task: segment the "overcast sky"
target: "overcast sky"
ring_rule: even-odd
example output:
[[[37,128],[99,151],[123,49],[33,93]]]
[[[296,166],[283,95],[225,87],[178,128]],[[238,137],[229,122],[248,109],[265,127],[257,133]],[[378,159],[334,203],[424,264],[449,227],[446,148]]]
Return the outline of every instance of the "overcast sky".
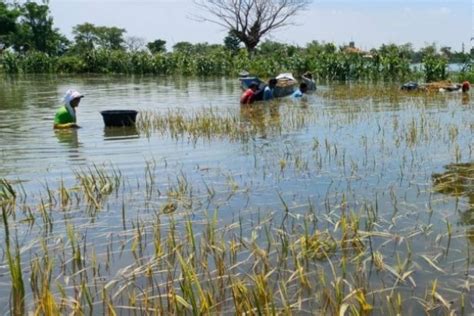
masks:
[[[339,45],[346,44],[350,41],[355,41],[357,47],[368,49],[379,46],[383,43],[393,43],[400,44],[412,42],[416,49],[434,42],[439,46],[449,46],[456,50],[460,50],[464,42],[466,50],[470,49],[474,26],[473,17],[473,2],[469,0],[314,0],[308,10],[299,14],[295,19],[296,25],[271,34],[268,39],[294,44],[303,45],[313,40],[333,42]],[[72,26],[86,22],[106,26],[117,26],[127,30],[127,36],[137,36],[149,41],[156,39],[166,40],[169,48],[179,41],[221,43],[227,32],[219,26],[208,23],[198,22],[190,18],[197,11],[191,0],[50,0],[50,9],[57,27],[71,39]]]

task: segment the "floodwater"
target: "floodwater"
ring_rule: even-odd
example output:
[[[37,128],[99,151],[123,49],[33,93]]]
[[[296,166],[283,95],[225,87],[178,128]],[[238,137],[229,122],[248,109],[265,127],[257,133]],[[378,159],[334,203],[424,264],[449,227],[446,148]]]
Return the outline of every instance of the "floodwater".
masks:
[[[380,84],[324,84],[302,102],[285,99],[243,110],[239,105],[240,88],[237,81],[229,79],[189,79],[177,77],[69,76],[3,77],[0,82],[0,177],[12,183],[22,198],[17,216],[11,219],[10,238],[19,242],[27,298],[34,297],[29,288],[33,258],[44,255],[41,240],[45,240],[59,267],[71,247],[69,228],[73,227],[82,245],[87,269],[92,250],[102,260],[112,252],[121,250],[98,279],[105,284],[111,281],[122,293],[115,303],[120,306],[129,305],[123,274],[130,266],[151,258],[150,244],[144,246],[137,260],[134,251],[132,230],[141,222],[145,227],[160,212],[162,223],[167,223],[169,214],[175,212],[178,230],[184,230],[178,215],[182,210],[196,223],[203,223],[209,214],[216,212],[219,229],[237,229],[242,239],[264,244],[267,232],[264,222],[285,222],[288,212],[293,221],[292,235],[302,231],[303,224],[299,222],[311,209],[315,216],[314,227],[327,229],[339,236],[336,220],[345,212],[362,213],[360,230],[367,231],[367,205],[376,210],[374,229],[381,234],[370,240],[370,249],[383,255],[387,269],[364,274],[365,283],[346,275],[348,284],[365,284],[372,295],[375,315],[388,310],[387,297],[395,290],[400,293],[405,315],[427,312],[443,314],[452,310],[467,315],[474,312],[474,244],[473,149],[474,113],[470,95],[438,93],[433,95],[401,93],[396,86]],[[165,118],[177,113],[186,121],[210,114],[215,118],[229,118],[238,128],[228,132],[213,133],[212,127],[206,131],[183,129],[177,132],[168,126],[106,129],[99,111],[112,109],[131,109]],[[56,197],[61,184],[78,194],[80,174],[94,173],[95,168],[114,172],[120,176],[121,187],[102,195],[103,200],[93,210],[81,197],[68,206],[68,216],[50,200],[50,220],[45,220],[39,205],[46,200],[50,189]],[[52,120],[64,93],[68,88],[75,88],[85,95],[78,109],[79,130],[53,131]],[[2,241],[0,273],[0,302],[5,306],[10,302],[10,274]],[[73,296],[77,269],[54,268],[53,283],[63,283],[66,292]],[[322,309],[321,304],[303,299],[299,313],[315,308]],[[339,272],[341,253],[335,253],[333,262]],[[195,228],[195,234],[204,234],[203,224]],[[170,209],[167,205],[173,197],[178,200]],[[318,262],[322,269],[329,269],[328,263]],[[368,250],[359,257],[372,258]],[[348,266],[349,273],[361,273]],[[52,285],[52,293],[62,292]],[[104,307],[98,302],[94,312]],[[9,307],[3,307],[1,313],[8,313]],[[102,301],[97,289],[96,302]],[[180,193],[186,200],[176,198]],[[240,259],[250,254],[242,253]]]

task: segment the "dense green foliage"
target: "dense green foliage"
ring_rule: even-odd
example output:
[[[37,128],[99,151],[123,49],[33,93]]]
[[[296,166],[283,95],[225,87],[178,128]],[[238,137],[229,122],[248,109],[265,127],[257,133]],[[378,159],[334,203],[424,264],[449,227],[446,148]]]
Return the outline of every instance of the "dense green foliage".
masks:
[[[396,81],[421,78],[422,77],[428,81],[446,79],[448,74],[447,69],[447,59],[439,54],[424,55],[422,68],[412,69],[410,56],[405,50],[404,46],[385,45],[368,53],[351,51],[344,47],[338,48],[332,44],[310,43],[304,48],[268,41],[261,44],[255,54],[250,56],[245,49],[231,50],[222,45],[196,44],[180,42],[173,46],[173,52],[166,52],[160,49],[154,55],[148,51],[128,52],[122,49],[114,50],[99,46],[97,48],[72,50],[61,56],[50,56],[45,53],[34,51],[23,54],[13,53],[5,53],[0,56],[0,62],[5,72],[12,73],[22,72],[27,73],[49,72],[68,73],[112,73],[168,75],[172,74],[200,76],[235,76],[243,69],[266,78],[285,71],[301,74],[306,71],[311,71],[317,78],[325,80],[391,80]]]
[[[53,27],[53,19],[49,14],[49,8],[47,4],[38,4],[34,2],[27,2],[22,5],[11,6],[3,2],[0,5],[0,27],[1,25],[0,38],[1,42],[6,46],[11,46],[16,52],[23,53],[34,51],[44,52],[50,55],[61,55],[67,50],[69,43],[68,39],[58,32],[60,31]]]
[[[15,10],[11,9],[4,3],[0,1],[0,43],[4,43],[4,45],[9,46],[11,42],[10,36],[17,31],[17,26],[16,21],[19,15],[19,11],[15,9]]]
[[[473,75],[470,66],[471,55],[452,51],[448,46],[438,50],[434,44],[415,51],[410,43],[401,45],[389,44],[367,52],[359,51],[352,42],[349,46],[338,47],[331,43],[322,44],[314,41],[302,47],[270,41],[260,43],[250,54],[241,44],[240,40],[231,31],[221,45],[217,44],[177,42],[170,53],[166,51],[166,41],[158,39],[147,44],[140,38],[133,37],[124,38],[126,30],[115,27],[97,26],[90,23],[84,23],[73,27],[74,40],[70,42],[54,28],[47,3],[27,2],[21,5],[0,2],[0,48],[4,46],[10,49],[0,51],[0,71],[7,73],[109,73],[206,76],[235,76],[243,70],[264,77],[270,77],[282,72],[291,72],[297,75],[309,70],[320,80],[390,80],[395,81],[423,78],[427,81],[446,79],[448,75],[447,68],[448,62],[455,60],[466,65],[459,77],[472,79]],[[412,68],[412,63],[421,63],[420,67]]]
[[[147,47],[152,54],[162,53],[166,52],[166,41],[159,39],[156,40],[151,42],[150,41],[147,45]]]
[[[83,23],[85,24],[76,25],[73,29],[75,44],[71,49],[75,54],[83,54],[95,49],[99,48],[113,50],[123,50],[125,41],[124,36],[125,30],[115,27],[96,26],[90,23]]]

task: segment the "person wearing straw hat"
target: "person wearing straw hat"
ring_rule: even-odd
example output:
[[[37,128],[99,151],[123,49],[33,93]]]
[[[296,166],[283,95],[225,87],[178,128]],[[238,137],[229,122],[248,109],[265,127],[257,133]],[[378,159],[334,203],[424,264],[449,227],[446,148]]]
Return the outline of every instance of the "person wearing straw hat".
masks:
[[[71,89],[67,91],[64,100],[64,105],[59,108],[56,113],[54,119],[54,129],[75,128],[80,128],[77,124],[76,109],[78,107],[81,100],[84,96],[76,90]]]

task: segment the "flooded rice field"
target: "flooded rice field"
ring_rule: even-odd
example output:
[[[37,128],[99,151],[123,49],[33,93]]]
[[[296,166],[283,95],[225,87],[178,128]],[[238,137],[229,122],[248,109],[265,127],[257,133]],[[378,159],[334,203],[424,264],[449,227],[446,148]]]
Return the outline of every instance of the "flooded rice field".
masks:
[[[421,315],[473,315],[474,309],[474,169],[473,151],[474,111],[469,95],[402,93],[395,85],[339,84],[321,85],[301,103],[287,98],[242,109],[238,104],[240,89],[237,80],[107,76],[85,77],[30,76],[7,78],[0,80],[0,205],[2,213],[0,257],[0,312],[4,314],[152,314]],[[77,111],[80,129],[54,131],[52,119],[66,89],[75,88],[85,95]],[[100,110],[131,109],[140,111],[135,128],[104,128]]]

